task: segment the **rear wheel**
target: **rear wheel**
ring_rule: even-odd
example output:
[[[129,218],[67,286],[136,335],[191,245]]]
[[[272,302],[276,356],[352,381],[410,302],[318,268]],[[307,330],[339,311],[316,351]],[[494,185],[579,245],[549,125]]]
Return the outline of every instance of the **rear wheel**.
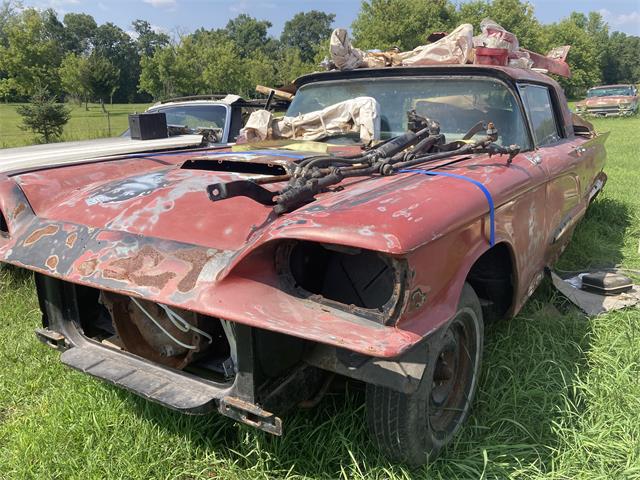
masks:
[[[395,460],[414,465],[419,465],[436,456],[441,449],[451,441],[468,415],[478,382],[482,355],[484,330],[481,307],[477,296],[470,285],[464,284],[456,315],[440,334],[439,339],[429,344],[428,363],[417,391],[410,395],[375,385],[367,385],[366,399],[368,424],[373,437],[386,455]]]

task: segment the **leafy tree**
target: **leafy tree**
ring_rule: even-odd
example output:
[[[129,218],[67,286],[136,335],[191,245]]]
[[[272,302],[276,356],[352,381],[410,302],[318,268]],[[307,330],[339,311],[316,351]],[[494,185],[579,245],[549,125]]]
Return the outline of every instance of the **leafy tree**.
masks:
[[[327,48],[322,48],[309,62],[305,62],[302,58],[302,54],[300,50],[291,47],[282,49],[279,53],[275,61],[275,79],[271,82],[264,82],[261,84],[278,86],[289,84],[298,77],[307,73],[314,71],[316,65],[320,63],[328,50],[328,40],[322,46]]]
[[[85,101],[85,110],[88,110],[88,102],[91,92],[90,79],[91,75],[89,62],[87,57],[77,55],[74,53],[69,53],[63,60],[59,69],[59,73],[61,81],[62,87],[69,95],[81,101]]]
[[[106,58],[97,54],[93,54],[87,59],[86,81],[87,86],[93,98],[99,99],[103,110],[105,112],[104,103],[108,97],[112,103],[113,94],[118,87],[118,82],[121,71],[116,67]]]
[[[629,35],[619,32],[613,32],[608,40],[607,46],[603,60],[603,70],[604,82],[608,84],[625,83],[640,83],[640,37]]]
[[[314,10],[307,12],[302,12],[295,14],[293,18],[285,23],[280,39],[282,44],[290,49],[298,49],[300,53],[300,57],[305,63],[313,60],[317,51],[318,46],[331,35],[331,26],[335,19],[335,14],[329,14]]]
[[[263,20],[258,20],[246,14],[239,14],[236,18],[229,20],[224,30],[227,35],[236,45],[239,55],[243,58],[247,57],[253,52],[262,49],[268,45],[269,41],[267,30],[273,25],[269,21]]]
[[[156,100],[160,100],[179,95],[177,92],[174,80],[180,78],[176,75],[177,55],[176,48],[172,46],[171,47],[163,48],[156,50],[152,56],[143,56],[141,59],[141,73],[139,81],[139,91],[149,93]]]
[[[247,88],[247,83],[245,74],[246,70],[246,64],[238,60],[239,54],[239,49],[232,40],[209,45],[208,48],[200,50],[201,54],[200,58],[205,67],[202,73],[202,80],[206,87],[207,91],[202,93],[236,93],[241,94],[245,92]]]
[[[139,87],[141,91],[151,94],[154,99],[164,99],[174,96],[180,96],[199,93],[203,93],[205,89],[201,78],[204,65],[200,62],[199,57],[201,47],[193,35],[183,37],[179,45],[173,45],[155,50],[154,56],[144,56],[141,61],[142,69]]]
[[[476,0],[462,3],[458,6],[457,19],[458,17],[458,23],[468,23],[473,25],[476,36],[480,31],[480,24],[483,19],[490,18],[490,4],[485,0]]]
[[[457,26],[457,17],[454,5],[448,0],[370,0],[362,2],[361,11],[352,25],[355,42],[359,48],[376,48],[385,49],[396,46],[403,50],[409,50],[425,43],[429,34],[435,31],[449,31]]]
[[[45,22],[45,15],[34,9],[26,9],[11,18],[5,27],[6,45],[0,45],[0,72],[4,72],[0,77],[0,90],[5,96],[14,94],[25,97],[35,94],[36,85],[47,85],[50,91],[55,92],[59,91],[58,67],[62,59],[60,47],[56,39],[52,38]]]
[[[77,54],[83,54],[88,52],[91,48],[96,31],[98,27],[96,21],[91,15],[80,13],[67,13],[64,17],[64,23],[66,34],[66,40],[65,51]]]
[[[571,79],[559,78],[559,80],[569,98],[576,98],[584,95],[586,89],[601,82],[600,53],[601,46],[596,44],[595,39],[585,30],[586,18],[582,13],[573,12],[570,16],[557,23],[545,27],[548,47],[567,44],[572,46],[568,56],[567,61],[571,68],[572,75]]]
[[[61,59],[64,55],[64,50],[67,43],[67,32],[62,22],[58,19],[56,11],[51,8],[49,8],[41,12],[39,12],[42,19],[44,31],[44,37],[54,42],[58,50],[58,58]]]
[[[49,95],[48,91],[44,88],[38,86],[34,94],[31,98],[29,104],[18,106],[17,111],[22,117],[22,129],[31,131],[40,136],[40,139],[47,143],[54,139],[58,138],[62,134],[64,126],[68,121],[70,117],[70,111],[62,104],[57,104],[54,97]]]
[[[7,28],[12,20],[13,21],[23,7],[21,1],[11,0],[3,0],[0,4],[0,46],[7,46]]]
[[[136,100],[137,96],[137,87],[141,71],[140,60],[136,45],[132,38],[120,28],[112,23],[108,23],[98,26],[94,39],[94,49],[92,53],[100,57],[106,58],[111,64],[121,72],[117,91],[117,95],[113,98],[118,102],[130,102]]]
[[[8,29],[11,23],[15,21],[19,11],[22,7],[22,4],[13,0],[3,0],[0,4],[0,97],[7,101],[9,97],[17,88],[15,81],[9,74],[7,67],[3,61],[3,51],[6,55],[6,49],[9,45],[8,40]]]
[[[157,49],[167,46],[170,42],[170,38],[166,33],[160,32],[156,32],[152,27],[150,23],[144,20],[138,19],[132,22],[132,26],[137,34],[138,35],[136,42],[139,55],[152,56]]]

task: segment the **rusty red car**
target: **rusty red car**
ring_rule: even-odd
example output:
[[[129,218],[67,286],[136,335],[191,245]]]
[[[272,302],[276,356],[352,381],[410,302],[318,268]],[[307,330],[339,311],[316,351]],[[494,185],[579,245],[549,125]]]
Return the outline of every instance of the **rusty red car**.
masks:
[[[54,168],[46,166],[0,175],[0,261],[33,271],[44,322],[36,336],[61,352],[62,363],[173,409],[196,415],[214,411],[250,426],[281,436],[286,410],[302,403],[315,404],[336,376],[366,384],[366,414],[373,439],[391,459],[421,465],[451,441],[469,414],[480,376],[485,322],[517,314],[569,241],[592,199],[604,187],[605,138],[569,111],[563,91],[555,81],[542,73],[509,67],[468,65],[364,69],[315,73],[300,77],[288,113],[292,117],[362,95],[376,100],[379,110],[379,139],[366,146],[351,131],[316,142],[295,141],[129,155]]]
[[[577,112],[582,115],[605,116],[627,116],[637,114],[640,100],[636,86],[631,84],[619,84],[617,85],[609,85],[594,87],[589,89],[585,99],[576,103],[575,107]]]

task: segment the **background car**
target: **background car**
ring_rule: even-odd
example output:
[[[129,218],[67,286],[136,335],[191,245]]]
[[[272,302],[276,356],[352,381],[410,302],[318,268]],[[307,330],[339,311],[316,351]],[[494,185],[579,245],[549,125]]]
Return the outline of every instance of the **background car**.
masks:
[[[266,108],[283,110],[287,107],[280,101],[274,102],[268,99],[257,99],[245,100],[236,95],[203,95],[178,97],[157,103],[149,108],[145,113],[156,113],[161,112],[166,114],[167,124],[170,129],[170,135],[201,133],[208,131],[210,135],[209,144],[214,145],[222,145],[235,142],[240,130],[251,113],[256,110]],[[129,128],[121,135],[125,137],[130,136]]]
[[[623,116],[636,114],[638,110],[638,91],[635,85],[627,84],[622,84],[618,85],[610,85],[594,87],[588,90],[586,99],[576,104],[576,109],[577,113],[581,114],[601,116]]]

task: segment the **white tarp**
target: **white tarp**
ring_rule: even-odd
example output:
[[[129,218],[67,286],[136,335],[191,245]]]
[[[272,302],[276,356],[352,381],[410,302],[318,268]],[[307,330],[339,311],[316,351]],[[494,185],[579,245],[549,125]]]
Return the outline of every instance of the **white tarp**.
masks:
[[[380,137],[380,108],[378,103],[373,97],[358,97],[353,99],[337,103],[319,110],[292,117],[273,118],[271,112],[263,110],[253,112],[244,127],[240,132],[238,143],[251,143],[266,140],[284,139],[317,140],[338,134],[357,133],[365,144]]]
[[[470,24],[461,24],[448,35],[433,43],[426,45],[420,46],[409,52],[400,53],[399,55],[402,60],[402,65],[411,66],[446,64],[465,64],[471,57],[473,46],[473,26]]]
[[[473,28],[471,24],[462,24],[448,35],[433,43],[420,46],[411,51],[401,52],[394,50],[383,52],[369,52],[361,50],[352,46],[345,29],[334,29],[330,41],[330,52],[334,63],[339,70],[349,70],[359,68],[372,68],[401,65],[412,66],[446,64],[464,64],[471,59],[473,44]]]

